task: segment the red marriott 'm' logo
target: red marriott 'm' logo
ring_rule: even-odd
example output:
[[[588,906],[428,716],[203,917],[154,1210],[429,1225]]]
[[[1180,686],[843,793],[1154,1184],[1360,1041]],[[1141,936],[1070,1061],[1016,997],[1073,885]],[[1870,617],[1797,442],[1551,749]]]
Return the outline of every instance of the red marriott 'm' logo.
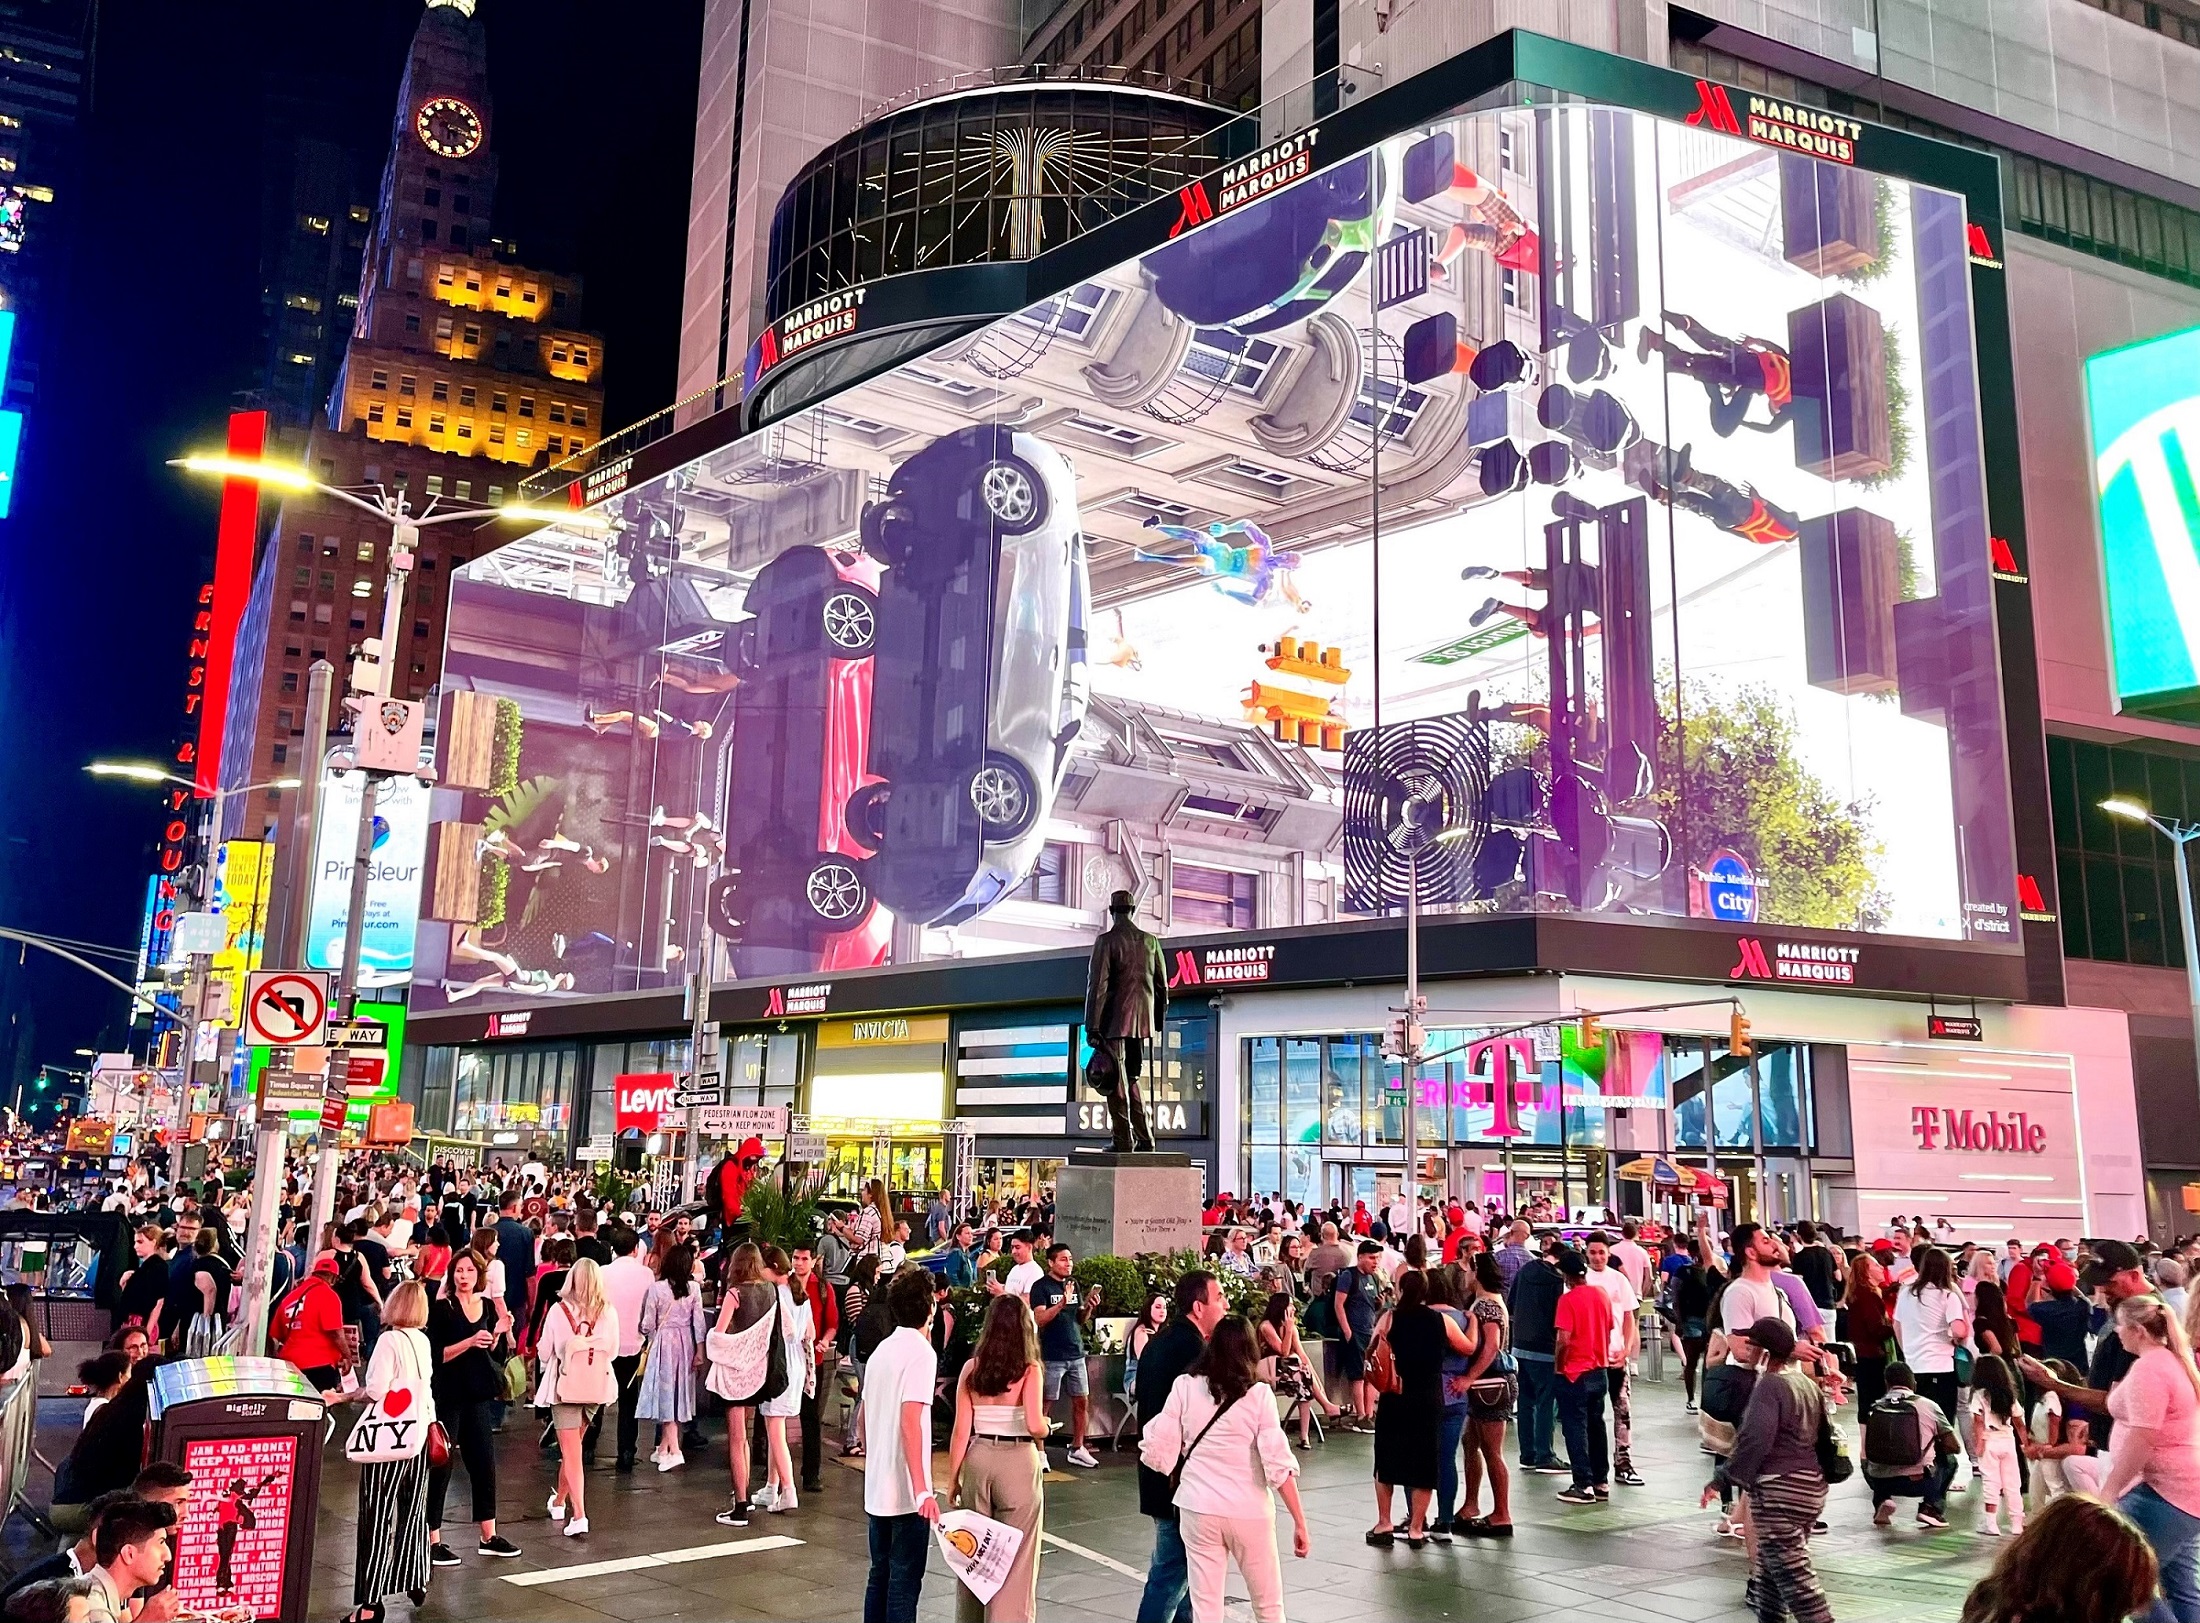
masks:
[[[1728,973],[1727,979],[1755,978],[1772,979],[1774,975],[1760,940],[1756,938],[1739,938],[1737,942],[1738,962]]]
[[[1695,85],[1699,101],[1697,109],[1686,117],[1685,122],[1692,126],[1707,127],[1722,134],[1741,135],[1743,131],[1724,87],[1702,80],[1696,80]]]
[[[1168,234],[1171,239],[1212,219],[1215,211],[1202,182],[1195,182],[1179,190],[1180,215]]]
[[[1189,949],[1176,949],[1175,954],[1175,967],[1168,980],[1168,987],[1173,990],[1180,987],[1202,985],[1203,981],[1195,953]]]
[[[773,987],[768,990],[766,1007],[764,1013],[766,1018],[784,1016],[786,1012],[783,988]]]

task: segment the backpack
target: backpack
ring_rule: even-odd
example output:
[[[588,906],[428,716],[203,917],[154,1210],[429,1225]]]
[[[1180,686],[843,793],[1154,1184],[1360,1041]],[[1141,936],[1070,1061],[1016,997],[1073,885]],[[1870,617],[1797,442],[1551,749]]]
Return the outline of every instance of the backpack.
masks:
[[[1701,1406],[1702,1412],[1713,1420],[1727,1425],[1739,1425],[1760,1375],[1755,1367],[1729,1361],[1703,1370]]]
[[[876,1349],[892,1332],[894,1327],[885,1284],[881,1283],[872,1290],[857,1324],[851,1343],[852,1356],[859,1361],[867,1361]]]
[[[1914,1472],[1926,1464],[1925,1421],[1913,1398],[1890,1396],[1882,1397],[1866,1413],[1863,1424],[1865,1461],[1872,1466],[1901,1473]]]

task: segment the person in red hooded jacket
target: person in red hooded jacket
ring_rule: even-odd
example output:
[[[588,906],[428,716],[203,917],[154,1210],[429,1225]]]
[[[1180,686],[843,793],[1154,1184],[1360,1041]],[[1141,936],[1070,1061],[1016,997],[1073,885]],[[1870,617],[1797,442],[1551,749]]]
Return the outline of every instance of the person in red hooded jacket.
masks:
[[[293,1363],[322,1392],[338,1388],[343,1364],[349,1358],[342,1304],[334,1285],[339,1266],[335,1255],[324,1252],[317,1258],[308,1277],[287,1293],[271,1315],[270,1335],[275,1355]]]
[[[764,1147],[760,1138],[751,1136],[726,1155],[712,1172],[705,1186],[703,1196],[714,1225],[722,1227],[736,1219],[742,1211],[748,1189],[758,1175],[765,1159]]]

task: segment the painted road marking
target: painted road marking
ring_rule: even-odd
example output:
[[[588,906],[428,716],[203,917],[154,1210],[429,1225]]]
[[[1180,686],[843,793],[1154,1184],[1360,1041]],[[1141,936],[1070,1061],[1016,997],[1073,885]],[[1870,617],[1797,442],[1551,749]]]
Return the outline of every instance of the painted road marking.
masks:
[[[1143,1582],[1146,1573],[1104,1554],[1043,1531],[1042,1536],[1043,1543],[1082,1557],[1124,1576]]]
[[[788,1536],[764,1536],[637,1556],[506,1575],[503,1581],[519,1587],[533,1587],[567,1581],[800,1546],[804,1541]]]

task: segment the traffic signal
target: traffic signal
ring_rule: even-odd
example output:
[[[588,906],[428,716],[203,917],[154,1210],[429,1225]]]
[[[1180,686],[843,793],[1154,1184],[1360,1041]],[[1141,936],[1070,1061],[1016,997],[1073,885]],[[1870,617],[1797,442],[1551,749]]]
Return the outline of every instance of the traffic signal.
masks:
[[[1584,1012],[1580,1017],[1577,1026],[1577,1047],[1583,1051],[1601,1048],[1604,1044],[1604,1034],[1600,1016]]]
[[[1750,1022],[1738,1006],[1731,1012],[1728,1050],[1731,1057],[1748,1058],[1753,1054]]]
[[[1386,1057],[1408,1062],[1418,1061],[1425,1043],[1425,1032],[1419,1020],[1408,1014],[1396,1014],[1389,1022],[1383,1042],[1383,1052]]]

